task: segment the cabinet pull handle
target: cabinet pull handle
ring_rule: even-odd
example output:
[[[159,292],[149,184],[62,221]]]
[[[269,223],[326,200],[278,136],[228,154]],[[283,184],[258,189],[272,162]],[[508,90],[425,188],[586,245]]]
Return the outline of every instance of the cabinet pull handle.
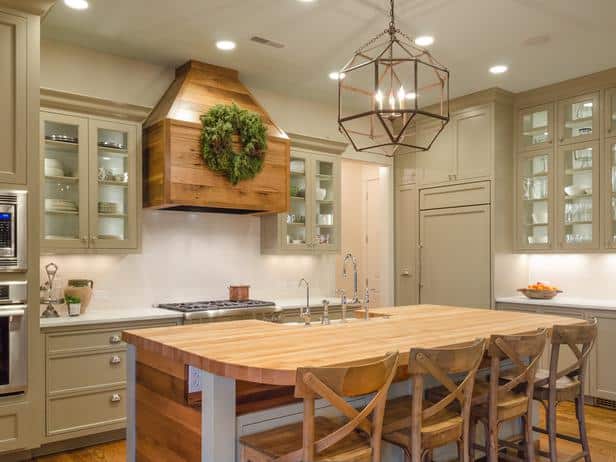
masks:
[[[109,339],[110,344],[117,344],[121,343],[121,337],[118,335],[112,335]]]
[[[115,355],[111,357],[110,362],[111,365],[116,365],[121,363],[121,359],[120,356],[116,355]]]
[[[110,401],[113,403],[119,402],[121,401],[121,397],[120,394],[116,393],[115,393],[111,395]]]

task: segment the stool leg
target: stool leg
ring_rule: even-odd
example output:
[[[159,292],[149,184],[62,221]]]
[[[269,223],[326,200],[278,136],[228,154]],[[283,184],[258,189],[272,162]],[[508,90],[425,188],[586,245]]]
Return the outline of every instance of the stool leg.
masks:
[[[584,401],[583,392],[575,398],[576,413],[579,430],[579,435],[581,440],[581,444],[585,454],[584,457],[586,462],[591,462],[591,457],[586,428],[585,416]]]
[[[498,422],[494,419],[489,418],[488,429],[488,433],[487,435],[489,442],[487,458],[488,462],[498,462],[498,454],[499,444],[498,439],[499,427]]]
[[[551,395],[548,401],[547,418],[547,427],[549,447],[550,462],[557,462],[556,430],[556,401]]]
[[[470,462],[474,462],[475,458],[475,451],[476,435],[476,431],[478,423],[475,419],[470,420],[469,433],[468,441],[466,442],[466,446],[468,450],[468,454],[469,456]]]
[[[524,433],[524,438],[526,458],[525,460],[529,462],[535,462],[535,447],[533,427],[532,420],[532,415],[528,415],[523,417]]]

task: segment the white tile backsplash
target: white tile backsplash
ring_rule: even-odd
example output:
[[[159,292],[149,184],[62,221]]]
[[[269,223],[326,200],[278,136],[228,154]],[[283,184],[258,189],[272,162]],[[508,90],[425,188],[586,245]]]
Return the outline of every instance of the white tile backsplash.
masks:
[[[335,255],[312,256],[260,255],[260,223],[258,217],[221,214],[156,211],[143,210],[142,253],[130,255],[58,255],[41,257],[41,281],[47,280],[42,269],[51,260],[59,266],[58,279],[61,284],[72,278],[86,278],[94,280],[95,288],[94,302],[98,306],[128,307],[143,306],[168,301],[226,298],[228,284],[245,283],[251,285],[251,297],[265,299],[303,296],[304,289],[298,289],[298,280],[303,277],[309,280],[314,294],[333,294],[335,289]]]

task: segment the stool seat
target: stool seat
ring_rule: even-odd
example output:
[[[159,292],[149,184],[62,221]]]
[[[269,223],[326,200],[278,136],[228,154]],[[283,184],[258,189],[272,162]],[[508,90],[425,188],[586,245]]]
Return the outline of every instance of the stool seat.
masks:
[[[421,429],[422,447],[427,450],[460,440],[463,432],[463,419],[460,415],[446,409],[422,421]],[[404,396],[387,402],[384,419],[383,436],[384,440],[396,445],[406,447],[411,447],[409,427],[411,416],[411,396]],[[427,409],[435,403],[424,401],[423,408]]]
[[[240,441],[249,455],[245,459],[250,462],[257,462],[273,460],[290,453],[300,450],[302,446],[302,438],[303,422],[298,422],[262,432],[241,437]],[[358,432],[353,432],[343,439],[315,456],[315,462],[369,462],[372,452],[369,438]],[[315,439],[318,440],[337,430],[342,425],[333,420],[319,416],[314,419]],[[251,458],[250,453],[258,453],[258,457]]]
[[[498,421],[507,420],[526,414],[528,407],[528,399],[526,394],[512,391],[499,391],[497,402],[497,417]],[[482,380],[477,380],[473,392],[473,399],[483,398],[489,394],[490,384]],[[472,407],[471,414],[480,418],[487,418],[489,413],[488,402]]]

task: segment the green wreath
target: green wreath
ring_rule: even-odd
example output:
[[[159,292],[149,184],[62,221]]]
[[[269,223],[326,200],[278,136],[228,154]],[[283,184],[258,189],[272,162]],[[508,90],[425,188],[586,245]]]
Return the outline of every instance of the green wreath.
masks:
[[[263,168],[264,154],[267,148],[267,128],[258,114],[240,108],[234,103],[230,105],[216,105],[200,117],[202,122],[201,139],[201,147],[203,159],[211,170],[224,174],[234,186],[240,181],[252,178]],[[232,138],[233,134],[238,135],[242,149],[238,153],[233,149]]]

